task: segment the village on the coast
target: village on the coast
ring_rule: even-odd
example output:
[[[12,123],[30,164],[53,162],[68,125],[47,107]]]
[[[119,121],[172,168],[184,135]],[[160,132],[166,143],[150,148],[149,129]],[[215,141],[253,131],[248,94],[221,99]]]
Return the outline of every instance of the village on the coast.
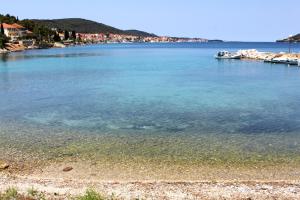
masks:
[[[90,44],[111,43],[157,43],[180,42],[207,42],[207,39],[197,38],[182,38],[163,36],[149,36],[145,37],[136,35],[125,34],[107,33],[78,33],[74,31],[64,30],[60,30],[56,28],[52,28],[49,30],[45,29],[52,32],[51,36],[43,37],[41,36],[43,29],[40,31],[41,35],[37,35],[23,26],[17,23],[10,24],[6,23],[1,23],[0,43],[1,41],[1,37],[5,37],[5,41],[0,47],[0,53],[4,53],[21,51],[30,49],[51,48],[63,48],[69,46]]]

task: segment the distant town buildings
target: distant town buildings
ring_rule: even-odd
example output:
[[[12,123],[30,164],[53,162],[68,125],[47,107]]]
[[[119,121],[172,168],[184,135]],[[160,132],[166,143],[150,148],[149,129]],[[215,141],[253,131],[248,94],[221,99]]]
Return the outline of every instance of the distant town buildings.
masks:
[[[125,34],[103,33],[76,33],[75,31],[65,30],[59,30],[56,28],[38,27],[38,31],[34,33],[28,30],[21,25],[16,23],[11,24],[5,23],[0,24],[3,28],[1,28],[2,32],[6,36],[4,45],[7,50],[12,51],[21,51],[26,49],[45,48],[49,48],[53,47],[60,48],[67,46],[95,43],[159,43],[192,42],[208,42],[208,40],[199,38],[183,38],[163,36],[144,36],[130,35],[130,33]]]
[[[205,42],[209,41],[207,39],[197,38],[180,38],[163,36],[161,37],[143,37],[131,35],[113,34],[98,33],[94,34],[88,33],[77,33],[76,36],[81,39],[80,40],[84,42],[103,43],[125,43],[142,42],[153,43],[174,42]]]
[[[126,43],[143,42],[152,43],[175,42],[207,42],[207,40],[206,39],[196,38],[182,38],[162,36],[162,37],[157,36],[153,37],[145,37],[133,35],[118,34],[108,33],[76,33],[76,38],[80,40],[81,42],[94,43]],[[27,29],[20,25],[16,23],[12,24],[3,23],[4,33],[12,42],[18,41],[21,39],[19,38],[24,38],[25,36],[32,35],[33,33],[27,30]],[[52,28],[51,30],[56,32],[61,40],[62,41],[66,40],[65,39],[65,35],[63,32],[59,32],[56,28]],[[69,32],[70,35],[73,32]]]

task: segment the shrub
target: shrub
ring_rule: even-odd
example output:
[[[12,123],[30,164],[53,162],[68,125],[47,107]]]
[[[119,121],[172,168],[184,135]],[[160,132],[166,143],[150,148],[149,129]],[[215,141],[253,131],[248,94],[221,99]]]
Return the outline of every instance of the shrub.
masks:
[[[88,190],[87,190],[85,194],[82,196],[78,197],[78,200],[105,200],[105,198],[103,197],[98,193],[91,189],[90,189]]]
[[[30,199],[41,200],[45,200],[45,195],[42,193],[38,191],[32,187],[33,188],[28,189],[27,192],[28,196]]]
[[[13,200],[17,199],[18,195],[18,192],[16,188],[8,188],[3,195],[0,195],[0,199],[3,200]]]

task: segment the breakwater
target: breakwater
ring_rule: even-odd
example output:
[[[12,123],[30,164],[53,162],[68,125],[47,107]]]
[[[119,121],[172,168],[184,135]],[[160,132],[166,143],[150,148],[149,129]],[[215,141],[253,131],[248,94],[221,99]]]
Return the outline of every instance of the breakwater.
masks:
[[[229,52],[225,51],[219,52],[218,53],[216,57],[218,59],[245,59],[258,60],[271,63],[285,64],[294,65],[300,66],[300,53],[288,53],[282,52],[278,53],[270,52],[262,52],[258,51],[255,49],[250,49],[248,50],[240,50],[234,53]]]

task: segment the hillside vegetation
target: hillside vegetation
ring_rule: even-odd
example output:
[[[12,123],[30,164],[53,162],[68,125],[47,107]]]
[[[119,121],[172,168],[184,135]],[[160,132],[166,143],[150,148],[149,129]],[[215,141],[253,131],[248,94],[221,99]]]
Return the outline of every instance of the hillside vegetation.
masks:
[[[66,19],[43,20],[39,20],[33,19],[32,21],[36,23],[37,24],[45,26],[49,28],[55,28],[63,30],[69,30],[69,31],[73,30],[77,32],[84,33],[100,33],[98,32],[107,33],[122,34],[123,32],[122,30],[103,24],[88,20],[77,18],[68,18]]]
[[[78,18],[52,19],[54,20],[46,19],[29,19],[19,20],[18,17],[9,14],[5,15],[0,14],[0,22],[3,23],[9,23],[7,24],[17,23],[21,24],[29,30],[35,33],[41,33],[45,35],[53,34],[51,30],[53,27],[62,32],[66,30],[69,31],[74,31],[78,33],[107,33],[120,34],[137,36],[144,37],[155,37],[157,35],[138,30],[123,30],[101,23],[89,20]]]
[[[126,30],[125,32],[130,35],[133,35],[143,37],[156,37],[158,36],[152,33],[148,33],[143,31],[135,30]]]
[[[123,34],[127,34],[137,36],[145,37],[152,36],[156,36],[156,35],[141,31],[137,30],[127,30],[129,31],[119,29],[114,27],[93,21],[79,18],[67,18],[65,19],[41,20],[33,19],[32,21],[41,26],[44,26],[50,28],[56,28],[62,30],[76,31],[78,33],[104,33]]]
[[[288,38],[281,40],[276,41],[278,42],[290,42],[288,41],[295,42],[300,42],[300,34],[298,34],[291,37],[288,37]]]

